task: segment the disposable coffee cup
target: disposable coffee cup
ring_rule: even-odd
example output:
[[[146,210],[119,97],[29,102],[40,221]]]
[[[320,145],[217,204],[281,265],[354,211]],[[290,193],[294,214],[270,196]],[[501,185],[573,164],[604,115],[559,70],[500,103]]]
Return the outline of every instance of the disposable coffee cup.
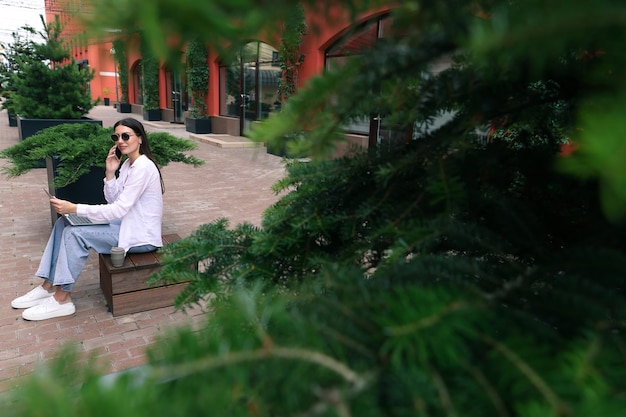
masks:
[[[111,262],[114,267],[120,267],[124,265],[125,252],[124,248],[120,247],[112,247],[110,251],[111,261]]]

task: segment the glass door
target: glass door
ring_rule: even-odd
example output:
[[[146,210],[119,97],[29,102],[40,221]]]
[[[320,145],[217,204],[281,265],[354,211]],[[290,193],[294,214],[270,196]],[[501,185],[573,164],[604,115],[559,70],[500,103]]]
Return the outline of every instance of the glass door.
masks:
[[[181,77],[179,72],[174,72],[172,75],[172,104],[174,112],[174,116],[173,123],[184,123],[183,111],[182,82]]]
[[[280,102],[278,89],[282,72],[278,60],[278,53],[276,49],[265,43],[255,41],[247,44],[241,48],[235,58],[228,64],[220,65],[220,115],[239,118],[240,135],[245,136],[254,122],[267,118],[271,112],[280,108]]]
[[[242,136],[246,136],[246,132],[250,129],[251,123],[256,120],[257,106],[256,94],[257,90],[256,75],[255,77],[256,69],[253,63],[244,63],[242,69],[241,86],[242,84],[241,101],[240,126]]]

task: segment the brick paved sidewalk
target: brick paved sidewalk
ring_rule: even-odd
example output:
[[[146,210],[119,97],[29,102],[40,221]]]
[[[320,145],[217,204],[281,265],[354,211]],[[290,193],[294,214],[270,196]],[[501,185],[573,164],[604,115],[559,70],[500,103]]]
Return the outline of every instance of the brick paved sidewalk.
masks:
[[[0,286],[0,391],[5,391],[19,384],[19,377],[30,373],[49,358],[54,357],[64,344],[75,344],[81,352],[97,355],[101,365],[112,373],[143,364],[144,349],[169,327],[184,325],[200,326],[208,318],[199,307],[184,314],[170,307],[113,318],[108,310],[99,285],[97,256],[92,253],[72,295],[78,312],[72,316],[38,322],[23,321],[20,310],[13,310],[10,305],[11,300],[39,284],[40,280],[33,277],[51,229],[49,205],[42,189],[47,182],[45,169],[36,169],[22,176],[10,179],[0,174]],[[269,187],[284,175],[284,168],[280,158],[266,153],[264,147],[220,147],[211,144],[211,136],[195,137],[184,130],[184,126],[161,122],[144,122],[147,131],[167,131],[177,136],[197,140],[198,148],[193,154],[206,162],[202,167],[196,168],[174,162],[162,169],[165,183],[163,233],[176,232],[184,238],[200,225],[222,217],[227,217],[232,225],[246,221],[260,225],[262,212],[277,199]],[[140,115],[119,114],[113,107],[98,106],[90,112],[90,117],[102,120],[105,127],[124,117],[134,117],[143,121]],[[18,142],[17,127],[9,127],[6,110],[0,113],[0,148],[3,149]],[[220,137],[216,143],[226,139],[234,146],[240,142],[245,146],[245,139]],[[0,168],[9,162],[0,159]]]

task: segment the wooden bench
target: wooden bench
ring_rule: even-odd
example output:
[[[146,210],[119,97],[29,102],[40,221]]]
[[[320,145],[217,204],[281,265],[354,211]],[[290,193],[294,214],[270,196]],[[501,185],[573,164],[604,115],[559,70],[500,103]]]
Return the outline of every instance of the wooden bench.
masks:
[[[122,267],[115,267],[111,264],[110,255],[106,254],[99,254],[100,286],[113,316],[124,315],[173,305],[174,299],[187,283],[180,283],[168,285],[148,286],[146,280],[161,267],[159,255],[157,251],[145,253],[127,253]],[[171,243],[181,239],[177,234],[162,235],[163,244]]]

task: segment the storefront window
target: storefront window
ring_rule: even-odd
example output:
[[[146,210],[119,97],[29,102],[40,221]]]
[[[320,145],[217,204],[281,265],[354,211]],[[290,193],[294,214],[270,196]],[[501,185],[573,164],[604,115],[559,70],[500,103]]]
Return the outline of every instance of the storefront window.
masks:
[[[173,122],[179,123],[184,121],[183,113],[188,109],[189,100],[189,96],[187,92],[186,73],[184,66],[182,71],[172,71],[170,68],[166,67],[164,72],[165,78],[165,84],[166,108],[173,110]]]
[[[325,70],[331,71],[344,65],[353,57],[357,56],[365,50],[373,48],[378,40],[388,34],[391,27],[392,20],[389,15],[384,15],[368,21],[348,32],[336,42],[327,49],[325,55]],[[363,115],[363,116],[342,127],[348,132],[370,136],[370,143],[374,142],[377,143],[383,140],[396,140],[401,139],[402,133],[394,131],[393,127],[386,127],[383,121],[376,115]]]
[[[280,106],[280,99],[277,95],[282,72],[277,58],[278,54],[277,50],[271,46],[262,42],[254,41],[245,45],[231,62],[222,64],[219,71],[220,81],[220,115],[242,118],[242,132],[248,129],[250,122],[267,118],[271,112],[277,110]]]

